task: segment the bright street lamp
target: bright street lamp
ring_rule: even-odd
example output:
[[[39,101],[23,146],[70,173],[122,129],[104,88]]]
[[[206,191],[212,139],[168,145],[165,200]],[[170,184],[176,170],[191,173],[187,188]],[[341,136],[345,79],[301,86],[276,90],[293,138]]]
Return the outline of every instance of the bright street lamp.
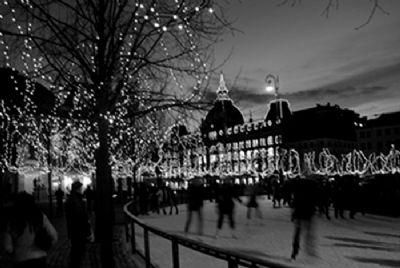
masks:
[[[273,93],[277,99],[278,96],[279,84],[279,77],[277,76],[271,75],[273,74],[268,74],[265,79],[266,85],[265,90],[269,93]]]

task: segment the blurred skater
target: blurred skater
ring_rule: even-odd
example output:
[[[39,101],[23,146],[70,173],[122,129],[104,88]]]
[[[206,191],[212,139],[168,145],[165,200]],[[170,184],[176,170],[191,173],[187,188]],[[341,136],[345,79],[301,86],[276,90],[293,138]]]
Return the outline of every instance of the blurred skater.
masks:
[[[187,194],[187,218],[184,229],[185,234],[188,234],[194,212],[198,217],[198,234],[202,236],[203,230],[203,199],[204,201],[203,186],[201,185],[201,181],[197,179],[193,179],[189,184]]]
[[[316,206],[317,186],[315,181],[308,179],[297,179],[294,183],[294,196],[293,201],[292,220],[294,223],[294,231],[291,258],[294,260],[298,254],[300,249],[301,236],[304,228],[305,234],[305,247],[306,253],[310,256],[316,256],[314,244],[313,221],[313,217],[315,210]]]
[[[262,213],[259,207],[258,200],[257,202],[257,197],[259,189],[257,184],[256,184],[249,186],[248,201],[246,205],[247,206],[247,210],[246,219],[247,217],[246,225],[248,225],[251,218],[252,211],[256,212],[255,213],[255,217],[260,221],[261,224],[262,214]]]
[[[71,190],[70,194],[67,199],[66,204],[66,216],[68,237],[70,240],[71,245],[70,256],[69,264],[71,268],[77,268],[81,267],[83,258],[86,250],[85,244],[88,242],[93,242],[94,238],[92,230],[90,224],[87,212],[83,198],[82,189],[82,183],[78,181],[74,181],[71,186]]]
[[[167,204],[170,208],[169,213],[171,216],[173,209],[174,207],[175,209],[175,214],[179,214],[179,210],[177,204],[178,202],[176,194],[174,190],[170,187],[166,187],[165,189],[165,193],[167,200]]]
[[[232,237],[236,239],[235,231],[234,210],[235,205],[234,200],[236,200],[241,203],[242,202],[237,194],[234,190],[232,183],[228,181],[224,181],[224,183],[218,188],[216,198],[218,213],[217,229],[216,231],[215,238],[219,238],[219,233],[222,227],[224,218],[226,215],[228,218]]]

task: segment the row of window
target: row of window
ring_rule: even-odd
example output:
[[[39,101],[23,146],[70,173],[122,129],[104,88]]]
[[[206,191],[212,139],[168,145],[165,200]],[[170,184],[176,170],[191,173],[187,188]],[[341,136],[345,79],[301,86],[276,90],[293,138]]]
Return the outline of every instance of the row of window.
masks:
[[[400,140],[390,141],[390,140],[385,142],[381,141],[377,141],[376,144],[376,148],[379,152],[380,151],[383,149],[387,150],[390,149],[392,144],[399,145],[400,145]],[[365,150],[366,149],[371,150],[372,148],[372,143],[370,142],[362,142],[360,145],[361,150]],[[386,144],[385,148],[384,149],[384,144]]]
[[[259,129],[268,128],[266,127],[271,127],[273,123],[271,120],[267,120],[269,121],[261,121],[257,122],[247,123],[240,125],[235,125],[237,126],[227,128],[226,135],[230,135],[235,134],[248,132],[255,131]],[[212,131],[208,133],[208,138],[211,140],[216,140],[218,135],[220,136],[224,136],[224,132],[221,128],[217,134],[217,131]],[[276,122],[278,125],[280,122],[279,118]],[[210,126],[214,127],[214,124]]]
[[[379,137],[383,136],[383,133],[385,136],[398,135],[400,134],[400,127],[395,127],[397,128],[390,128],[370,130],[364,130],[360,131],[359,135],[361,139],[366,138],[371,138],[372,134],[372,132],[375,132],[375,135]]]
[[[273,136],[269,136],[266,138],[252,139],[236,142],[224,144],[223,143],[219,143],[215,146],[211,146],[210,150],[213,151],[224,151],[225,147],[229,151],[233,149],[234,150],[238,150],[254,148],[263,147],[281,144],[282,142],[282,135],[275,135]]]

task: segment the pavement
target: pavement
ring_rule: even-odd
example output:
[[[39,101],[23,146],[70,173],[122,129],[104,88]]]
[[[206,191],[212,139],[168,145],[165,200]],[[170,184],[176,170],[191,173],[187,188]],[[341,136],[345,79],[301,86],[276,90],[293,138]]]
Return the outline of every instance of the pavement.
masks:
[[[328,267],[370,268],[385,267],[400,267],[400,218],[394,218],[382,216],[357,214],[355,219],[335,219],[331,211],[331,221],[319,215],[314,216],[315,256],[308,256],[301,245],[300,253],[294,262],[290,257],[294,226],[290,219],[290,207],[273,208],[272,202],[265,197],[261,197],[259,204],[264,217],[260,220],[253,219],[246,225],[246,213],[247,209],[244,205],[237,203],[235,208],[236,230],[237,239],[232,237],[226,220],[218,238],[214,237],[216,226],[217,217],[214,203],[206,202],[204,209],[204,226],[203,235],[197,235],[196,216],[192,221],[191,227],[187,238],[192,239],[215,246],[235,251],[271,261],[291,267],[323,268]],[[185,236],[183,231],[186,218],[186,207],[181,204],[179,215],[173,215],[151,214],[147,216],[142,216],[141,219],[149,224],[178,235]],[[226,262],[180,246],[180,266],[194,268],[200,267],[227,268]],[[161,268],[172,267],[171,248],[171,242],[157,236],[150,235],[150,246],[152,263]],[[143,250],[143,234],[141,228],[136,228],[137,241],[139,249]]]
[[[70,243],[67,237],[66,224],[65,217],[55,218],[53,222],[59,234],[59,242],[48,252],[47,267],[50,268],[68,268],[68,259],[70,248]],[[114,227],[114,232],[113,247],[115,266],[117,268],[138,268],[141,266],[138,266],[141,261],[138,256],[130,254],[128,247],[124,240],[125,240],[124,228],[120,221]],[[102,267],[100,257],[100,245],[97,243],[88,243],[86,246],[86,253],[84,258],[82,267],[98,268]]]

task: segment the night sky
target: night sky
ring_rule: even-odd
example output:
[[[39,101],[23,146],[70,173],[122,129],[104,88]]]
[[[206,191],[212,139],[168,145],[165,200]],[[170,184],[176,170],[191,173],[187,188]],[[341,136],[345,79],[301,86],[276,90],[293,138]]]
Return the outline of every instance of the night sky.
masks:
[[[265,91],[264,79],[268,73],[279,75],[280,81],[280,93],[291,102],[292,111],[315,106],[318,103],[324,104],[329,103],[352,109],[364,116],[372,116],[383,112],[400,111],[400,0],[381,0],[380,4],[390,15],[385,15],[379,9],[369,24],[357,30],[356,28],[364,23],[370,14],[372,1],[365,0],[339,1],[339,10],[333,9],[327,18],[322,14],[327,2],[319,0],[305,0],[293,7],[289,4],[282,6],[277,5],[283,1],[247,0],[241,1],[231,0],[226,6],[226,15],[235,21],[234,25],[240,32],[224,36],[224,41],[218,44],[215,52],[217,62],[221,62],[232,53],[226,64],[219,69],[223,72],[232,98],[247,119],[252,112],[253,119],[262,119],[267,111],[267,103],[274,97]],[[217,88],[217,79],[213,88]]]

